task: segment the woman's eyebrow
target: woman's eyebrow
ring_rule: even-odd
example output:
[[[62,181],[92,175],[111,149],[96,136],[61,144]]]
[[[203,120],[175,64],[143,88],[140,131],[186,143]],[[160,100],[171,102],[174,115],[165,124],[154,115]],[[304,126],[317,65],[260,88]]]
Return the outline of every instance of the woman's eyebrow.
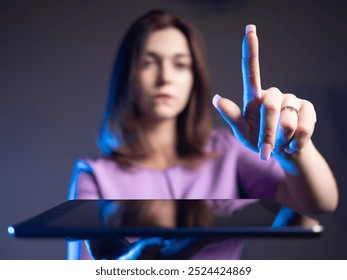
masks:
[[[149,56],[153,57],[157,59],[162,57],[164,57],[159,54],[159,53],[151,51],[146,51],[145,54],[145,56]],[[191,58],[192,56],[190,54],[186,53],[178,53],[176,54],[175,54],[171,57],[178,58],[182,58],[180,57],[187,58]]]
[[[189,54],[181,53],[183,54],[177,54],[173,57],[178,58],[182,58],[180,57],[187,58],[191,58],[193,57]]]

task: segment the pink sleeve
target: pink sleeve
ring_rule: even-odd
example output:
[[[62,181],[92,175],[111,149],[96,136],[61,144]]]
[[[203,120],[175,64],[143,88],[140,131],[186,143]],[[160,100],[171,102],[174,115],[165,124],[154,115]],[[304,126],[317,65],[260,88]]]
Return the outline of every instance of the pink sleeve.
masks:
[[[220,139],[219,145],[224,147],[226,153],[230,155],[230,159],[227,163],[231,168],[235,167],[237,171],[237,180],[239,185],[239,189],[242,198],[259,199],[273,199],[280,183],[284,178],[285,174],[284,171],[278,162],[273,158],[267,161],[260,160],[258,154],[245,146],[238,140],[234,136],[229,129],[220,129],[218,132]]]
[[[93,170],[90,163],[86,161],[82,160],[78,160],[75,165],[72,178],[70,185],[68,196],[68,200],[79,199],[100,199],[101,197],[100,191],[94,175]]]
[[[270,158],[268,161],[260,160],[258,154],[251,150],[242,146],[239,151],[238,158],[237,172],[241,190],[245,193],[242,194],[247,198],[264,199],[274,199],[278,187],[280,182],[284,180],[285,175],[284,171],[278,162],[274,158]]]

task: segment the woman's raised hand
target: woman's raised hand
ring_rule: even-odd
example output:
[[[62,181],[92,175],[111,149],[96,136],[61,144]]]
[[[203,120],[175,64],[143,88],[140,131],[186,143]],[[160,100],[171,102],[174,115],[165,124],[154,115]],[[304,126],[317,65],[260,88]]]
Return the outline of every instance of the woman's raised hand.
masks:
[[[294,95],[289,93],[283,93],[278,89],[274,87],[264,90],[261,87],[259,60],[258,41],[255,25],[246,25],[246,33],[242,45],[242,64],[243,86],[244,90],[243,95],[243,111],[231,100],[215,95],[213,99],[214,105],[231,127],[236,137],[246,146],[258,152],[261,159],[266,160],[270,158],[272,152],[274,156],[284,156],[288,154],[292,154],[304,148],[311,138],[316,121],[316,114],[313,105],[309,101],[298,98]]]

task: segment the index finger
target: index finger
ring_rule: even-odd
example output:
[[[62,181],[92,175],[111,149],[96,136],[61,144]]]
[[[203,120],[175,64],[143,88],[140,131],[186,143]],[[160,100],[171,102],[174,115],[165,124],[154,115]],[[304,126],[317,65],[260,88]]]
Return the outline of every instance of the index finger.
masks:
[[[256,98],[260,97],[261,93],[261,82],[260,78],[259,57],[259,52],[258,39],[256,33],[256,25],[246,25],[246,33],[243,40],[242,45],[242,70],[244,93],[244,106],[246,107],[249,102]]]

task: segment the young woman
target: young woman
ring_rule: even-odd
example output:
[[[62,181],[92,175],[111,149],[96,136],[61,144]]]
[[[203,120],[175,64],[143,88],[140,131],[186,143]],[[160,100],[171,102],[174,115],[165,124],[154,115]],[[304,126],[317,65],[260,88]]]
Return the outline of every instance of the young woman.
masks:
[[[248,25],[243,43],[242,63],[244,92],[244,104],[242,112],[232,101],[216,95],[213,99],[213,104],[233,130],[233,134],[225,129],[212,129],[210,109],[211,105],[209,78],[202,45],[197,32],[186,22],[165,11],[152,11],[139,18],[128,31],[120,47],[112,76],[109,97],[100,135],[99,143],[103,155],[97,158],[77,161],[68,199],[191,199],[264,198],[274,199],[299,211],[310,212],[332,211],[337,207],[338,193],[334,177],[327,163],[313,145],[311,138],[316,120],[315,110],[311,103],[275,88],[261,89],[258,55],[258,42],[255,25]],[[225,240],[208,244],[189,257],[193,258],[226,259],[240,257],[240,248],[238,240]],[[68,248],[69,258],[90,258],[83,242],[71,242]],[[139,242],[140,248],[128,243],[129,251],[154,245],[160,252],[168,243],[151,239],[148,244]],[[127,254],[115,254],[113,258],[127,258]]]

